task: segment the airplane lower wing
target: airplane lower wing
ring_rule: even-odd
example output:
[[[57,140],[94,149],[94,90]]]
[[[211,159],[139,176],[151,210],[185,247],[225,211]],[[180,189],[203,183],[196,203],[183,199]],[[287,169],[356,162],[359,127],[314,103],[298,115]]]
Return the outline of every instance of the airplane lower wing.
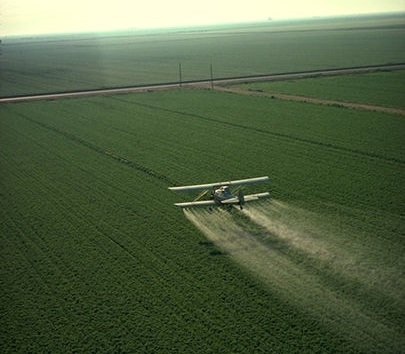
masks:
[[[206,200],[202,201],[186,202],[179,203],[175,203],[174,205],[182,208],[205,207],[208,207],[218,205],[214,200]],[[262,199],[266,199],[270,197],[270,195],[267,191],[262,193],[252,194],[244,196],[244,202],[256,201]],[[221,204],[229,205],[232,204],[239,204],[239,198],[237,197],[233,197],[235,198],[232,198],[221,201]]]
[[[246,202],[258,200],[262,199],[266,199],[270,198],[270,193],[268,192],[262,192],[264,193],[260,193],[248,195],[244,196],[244,201]]]
[[[212,206],[216,205],[215,201],[211,200],[207,200],[205,201],[200,201],[188,202],[176,203],[173,205],[183,208],[202,207]]]
[[[264,193],[260,193],[247,195],[244,196],[244,202],[256,201],[262,199],[266,199],[270,197],[270,194],[267,192],[262,192]],[[238,204],[239,202],[239,198],[237,197],[233,198],[232,198],[221,201],[222,204]]]

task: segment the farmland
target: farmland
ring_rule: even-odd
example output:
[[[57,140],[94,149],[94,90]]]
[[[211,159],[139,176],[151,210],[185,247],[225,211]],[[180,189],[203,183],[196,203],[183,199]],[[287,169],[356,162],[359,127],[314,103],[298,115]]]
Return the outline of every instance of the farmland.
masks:
[[[101,34],[46,36],[34,38],[4,38],[1,47],[0,97],[38,93],[55,92],[179,81],[179,62],[181,67],[183,81],[206,79],[210,77],[210,63],[213,68],[213,76],[217,78],[269,74],[273,73],[371,65],[404,63],[405,51],[403,44],[405,35],[404,14],[395,15],[375,16],[306,21],[274,22],[205,28],[123,32]]]
[[[127,94],[0,104],[0,275],[1,353],[10,353],[346,353],[405,353],[405,243],[405,171],[404,144],[405,121],[402,115],[299,102],[204,89],[178,89]],[[206,29],[182,30],[5,39],[1,47],[0,96],[178,81],[178,65],[181,61],[184,80],[207,78],[211,61],[216,77],[405,62],[403,15],[217,27]],[[246,89],[279,92],[403,108],[403,71],[336,77],[242,85]],[[172,203],[193,198],[168,191],[169,186],[254,177],[270,175],[271,183],[247,187],[246,192],[271,191],[272,200],[247,205],[244,210],[179,210]]]
[[[251,83],[238,86],[243,89],[247,90],[283,93],[297,95],[347,102],[351,102],[399,108],[405,108],[405,93],[404,88],[405,84],[405,71],[397,72],[381,72],[358,75],[352,75],[305,79],[276,82]]]
[[[1,105],[1,135],[2,289],[2,352],[73,352],[77,351],[154,352],[380,352],[395,353],[403,350],[404,266],[403,221],[404,199],[403,120],[401,116],[244,96],[205,90],[177,90],[92,98]],[[183,213],[171,204],[182,197],[167,190],[170,185],[253,176],[270,174],[273,201],[247,207],[245,213],[208,213],[201,211]]]

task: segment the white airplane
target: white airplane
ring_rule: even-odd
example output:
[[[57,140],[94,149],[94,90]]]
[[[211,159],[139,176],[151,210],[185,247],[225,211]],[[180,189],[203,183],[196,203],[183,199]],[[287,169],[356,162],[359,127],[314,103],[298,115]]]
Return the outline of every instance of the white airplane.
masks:
[[[173,204],[182,208],[221,206],[227,206],[232,209],[232,205],[236,204],[240,206],[240,209],[243,209],[243,205],[247,202],[270,198],[270,194],[266,192],[248,195],[244,195],[241,186],[269,181],[269,177],[265,176],[266,177],[261,177],[223,182],[196,185],[173,187],[169,187],[170,190],[177,192],[189,192],[202,191],[193,202],[174,203],[176,204]],[[229,186],[239,186],[234,195],[230,190]],[[210,200],[199,200],[204,196],[210,191]]]

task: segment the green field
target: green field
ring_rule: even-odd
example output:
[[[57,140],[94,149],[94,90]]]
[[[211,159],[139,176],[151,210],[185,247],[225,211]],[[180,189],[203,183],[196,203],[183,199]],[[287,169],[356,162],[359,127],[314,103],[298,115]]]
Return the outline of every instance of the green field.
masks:
[[[405,160],[403,155],[405,123],[401,116],[201,90],[175,90],[103,97],[1,105],[0,152],[1,263],[1,351],[5,353],[134,352],[161,353],[173,352],[256,353],[398,353],[405,351],[404,312],[405,305],[404,258]],[[169,192],[167,186],[251,177],[269,175],[272,183],[253,187],[249,191],[271,190],[272,201],[248,205],[244,211],[209,213],[205,210],[183,212],[171,204],[188,197]]]
[[[210,63],[215,78],[230,77],[345,67],[399,63],[405,62],[405,19],[404,14],[391,15],[355,17],[283,22],[273,22],[204,28],[196,28],[79,35],[41,36],[34,38],[4,38],[1,45],[0,78],[0,97],[37,93],[65,91],[179,81],[179,63],[181,63],[183,81],[210,78]]]
[[[358,74],[339,76],[310,78],[306,79],[271,82],[252,83],[237,86],[243,89],[248,90],[281,93],[306,96],[331,100],[384,106],[398,108],[405,108],[405,71],[395,71],[393,72],[378,72],[366,74]]]

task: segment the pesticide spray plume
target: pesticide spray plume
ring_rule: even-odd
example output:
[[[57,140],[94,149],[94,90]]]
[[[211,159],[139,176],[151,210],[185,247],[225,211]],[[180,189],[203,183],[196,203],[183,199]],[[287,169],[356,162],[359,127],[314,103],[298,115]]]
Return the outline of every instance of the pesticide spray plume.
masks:
[[[368,290],[372,284],[376,284],[375,273],[359,267],[359,260],[338,242],[334,242],[339,236],[326,234],[330,228],[320,224],[320,218],[312,213],[278,200],[248,204],[242,211],[235,207],[232,213],[218,207],[210,211],[206,209],[184,209],[185,216],[191,222],[224,254],[230,257],[247,271],[259,279],[274,292],[312,315],[317,316],[333,330],[343,331],[346,336],[357,342],[359,336],[379,338],[382,340],[392,330],[376,318],[365,313],[356,300],[338,293],[333,283],[329,284],[319,274],[331,279],[335,278],[350,284],[354,282]],[[364,346],[368,345],[365,339]]]
[[[300,233],[298,229],[291,225],[285,217],[288,205],[279,201],[274,201],[270,203],[261,203],[256,206],[250,205],[242,211],[229,212],[219,207],[211,211],[203,209],[184,209],[185,216],[212,242],[224,253],[230,256],[250,271],[270,284],[274,282],[282,284],[287,276],[290,280],[292,275],[298,280],[313,277],[304,272],[291,258],[292,251],[300,252],[307,257],[315,257],[328,259],[329,253],[326,246],[307,235]]]
[[[314,225],[305,227],[302,222],[305,219],[301,220],[301,225],[299,225],[300,221],[296,216],[292,219],[291,210],[287,204],[277,201],[271,203],[263,204],[259,206],[253,206],[245,211],[245,214],[255,223],[265,228],[270,233],[285,241],[287,243],[294,247],[315,257],[325,260],[330,260],[333,256],[323,241],[313,234]]]

